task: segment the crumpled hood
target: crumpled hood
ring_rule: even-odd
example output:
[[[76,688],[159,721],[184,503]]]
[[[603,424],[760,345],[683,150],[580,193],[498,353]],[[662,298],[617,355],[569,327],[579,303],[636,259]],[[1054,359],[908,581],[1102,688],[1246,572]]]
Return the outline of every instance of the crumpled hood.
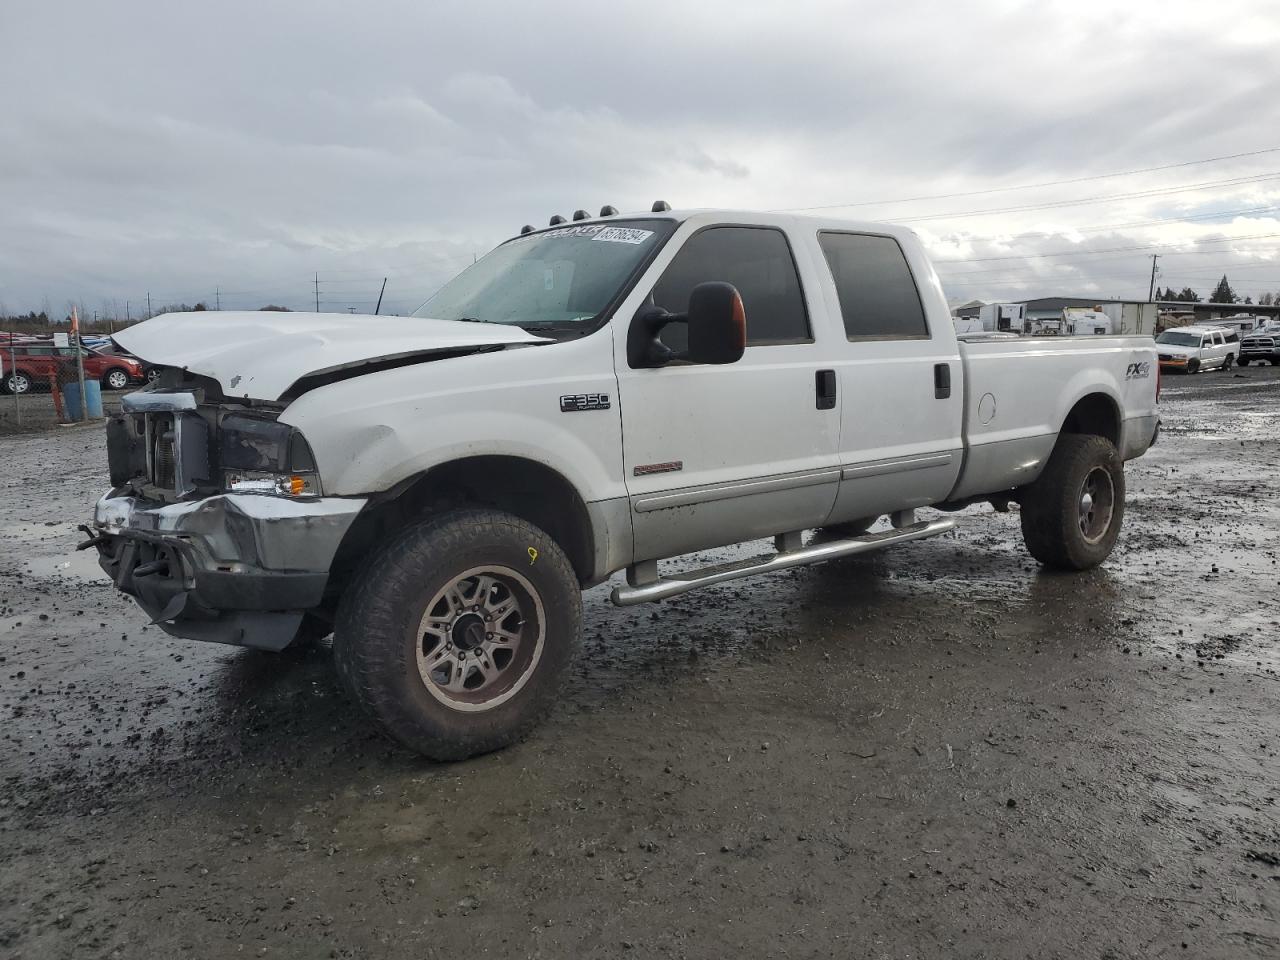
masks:
[[[206,311],[161,315],[120,332],[112,338],[121,347],[150,364],[177,367],[218,380],[225,395],[277,401],[302,377],[354,368],[369,363],[416,357],[428,359],[432,354],[512,344],[533,344],[549,342],[516,326],[407,317],[260,311]]]

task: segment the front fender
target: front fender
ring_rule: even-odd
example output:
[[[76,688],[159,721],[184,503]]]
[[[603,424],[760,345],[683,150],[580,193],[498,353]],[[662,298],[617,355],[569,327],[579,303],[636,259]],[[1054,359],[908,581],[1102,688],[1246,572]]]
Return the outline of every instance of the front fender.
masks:
[[[548,466],[566,478],[588,502],[624,496],[621,424],[609,326],[588,337],[547,346],[477,354],[384,371],[331,384],[306,393],[286,409],[279,419],[301,430],[313,450],[326,495],[366,495],[387,490],[407,478],[454,460],[484,455],[516,456]],[[608,405],[562,413],[560,397],[595,393],[609,398]]]

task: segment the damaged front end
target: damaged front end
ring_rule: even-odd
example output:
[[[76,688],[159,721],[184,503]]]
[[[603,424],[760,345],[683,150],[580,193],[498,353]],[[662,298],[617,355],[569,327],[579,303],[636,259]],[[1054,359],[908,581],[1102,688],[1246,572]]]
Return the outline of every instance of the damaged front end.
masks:
[[[280,404],[226,403],[215,384],[191,390],[137,392],[124,398],[123,413],[107,423],[112,490],[98,501],[87,547],[96,548],[102,569],[167,632],[182,637],[277,650],[291,643],[308,613],[324,607],[331,563],[343,538],[366,501],[360,498],[325,497],[310,449],[299,431],[277,421]]]

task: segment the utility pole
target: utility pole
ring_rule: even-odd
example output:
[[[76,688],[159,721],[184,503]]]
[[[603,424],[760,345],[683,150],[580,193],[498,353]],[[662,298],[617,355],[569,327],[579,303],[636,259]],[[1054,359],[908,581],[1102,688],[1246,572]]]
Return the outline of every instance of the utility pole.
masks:
[[[379,315],[380,307],[385,291],[387,280],[385,276],[382,285],[375,310],[375,316]]]
[[[215,289],[215,309],[220,311],[220,287]]]
[[[130,307],[130,301],[126,300],[126,323],[129,324],[131,323]]]
[[[319,284],[318,271],[315,276],[315,312],[319,313]]]
[[[1152,255],[1152,263],[1148,301],[1150,302],[1154,302],[1154,281],[1156,276],[1158,255]]]
[[[147,297],[147,318],[148,320],[152,315],[151,293],[148,290]]]

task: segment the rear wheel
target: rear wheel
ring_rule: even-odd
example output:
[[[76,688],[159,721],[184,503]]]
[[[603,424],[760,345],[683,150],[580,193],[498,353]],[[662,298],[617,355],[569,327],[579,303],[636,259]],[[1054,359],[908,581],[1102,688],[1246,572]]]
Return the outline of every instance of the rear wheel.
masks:
[[[1111,554],[1122,524],[1125,487],[1122,461],[1114,445],[1104,437],[1064,433],[1059,439],[1042,475],[1022,492],[1020,519],[1025,544],[1032,556],[1046,566],[1062,569],[1081,570],[1096,566]]]
[[[1222,369],[1225,371],[1230,370],[1233,364],[1233,360],[1234,358],[1232,354],[1227,354],[1223,362]]]
[[[579,583],[564,552],[545,532],[511,515],[489,510],[461,510],[435,517],[408,529],[380,553],[344,592],[334,629],[334,659],[345,688],[388,735],[412,750],[438,761],[457,760],[506,746],[522,736],[548,712],[580,644],[581,600]]]

